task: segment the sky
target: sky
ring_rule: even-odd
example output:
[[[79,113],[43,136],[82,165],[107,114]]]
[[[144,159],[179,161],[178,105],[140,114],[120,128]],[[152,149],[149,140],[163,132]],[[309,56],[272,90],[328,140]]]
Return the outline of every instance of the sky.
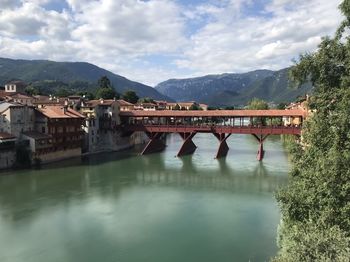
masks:
[[[333,35],[342,18],[338,8],[342,0],[0,0],[0,57],[19,59],[46,59],[56,61],[80,61],[92,63],[133,80],[153,86],[162,81],[172,78],[185,78],[210,74],[231,73],[239,73],[259,69],[267,69],[278,70],[293,64],[292,59],[298,59],[300,54],[315,51],[323,36]]]

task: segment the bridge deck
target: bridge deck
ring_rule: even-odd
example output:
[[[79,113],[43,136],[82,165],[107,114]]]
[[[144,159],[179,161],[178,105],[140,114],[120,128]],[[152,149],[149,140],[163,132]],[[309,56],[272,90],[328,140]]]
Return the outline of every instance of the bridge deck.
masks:
[[[132,124],[130,125],[124,125],[122,130],[129,131],[140,131],[154,133],[159,133],[157,132],[166,133],[199,133],[238,134],[244,134],[267,135],[279,135],[284,134],[297,135],[301,135],[301,126],[295,126],[290,127],[280,126],[224,126],[216,125],[210,126],[204,125],[200,126],[196,125],[158,125],[136,124]]]

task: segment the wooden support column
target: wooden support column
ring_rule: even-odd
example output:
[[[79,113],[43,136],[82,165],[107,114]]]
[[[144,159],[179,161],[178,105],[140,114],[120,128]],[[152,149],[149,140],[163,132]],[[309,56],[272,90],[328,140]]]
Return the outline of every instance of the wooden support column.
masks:
[[[226,135],[225,133],[213,133],[214,135],[219,141],[220,142],[218,150],[215,158],[217,159],[223,157],[225,157],[227,155],[229,148],[226,142],[227,138],[230,137],[231,134]]]
[[[148,133],[147,131],[146,135],[147,134],[150,139],[150,140],[145,147],[141,153],[141,155],[149,154],[158,152],[162,151],[165,147],[165,144],[161,137],[163,134],[162,132]]]
[[[268,135],[262,136],[264,135],[259,135],[259,136],[255,134],[252,135],[258,140],[259,144],[259,148],[257,154],[257,159],[258,161],[262,161],[264,157],[264,154],[265,152],[263,148],[263,144],[264,140],[268,137]]]
[[[196,132],[191,132],[193,133],[179,133],[179,134],[182,138],[184,141],[177,155],[177,157],[179,157],[185,155],[193,154],[195,151],[197,147],[193,142],[192,139],[195,136]]]

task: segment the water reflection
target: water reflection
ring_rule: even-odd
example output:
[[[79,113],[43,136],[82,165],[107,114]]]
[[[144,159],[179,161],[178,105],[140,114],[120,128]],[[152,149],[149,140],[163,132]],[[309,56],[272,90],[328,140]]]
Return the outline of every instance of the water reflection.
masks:
[[[181,143],[181,137],[173,136],[168,137],[168,146],[163,153],[140,157],[137,149],[123,152],[97,155],[79,160],[74,160],[45,167],[40,170],[23,171],[0,177],[0,261],[95,261],[99,260],[112,261],[265,261],[276,252],[275,238],[279,215],[272,193],[277,188],[285,184],[288,164],[279,140],[269,140],[266,146],[267,156],[263,163],[255,161],[256,143],[246,137],[237,136],[228,141],[231,149],[227,159],[214,160],[217,142],[213,136],[197,135],[195,142],[199,147],[194,155],[181,158],[174,157]]]

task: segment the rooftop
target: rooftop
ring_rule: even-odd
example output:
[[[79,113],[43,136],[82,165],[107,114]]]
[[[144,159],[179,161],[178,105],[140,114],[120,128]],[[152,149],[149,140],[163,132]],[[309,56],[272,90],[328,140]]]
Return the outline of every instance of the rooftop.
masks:
[[[133,106],[135,105],[129,102],[121,99],[116,101],[118,102],[120,106]]]
[[[296,109],[294,110],[215,110],[203,111],[199,110],[179,111],[172,110],[152,111],[135,111],[137,110],[120,112],[120,116],[135,117],[257,117],[261,116],[268,117],[281,117],[296,116],[300,116],[304,117],[306,114],[305,110]]]
[[[85,116],[74,110],[70,108],[65,108],[64,106],[54,105],[47,105],[45,106],[37,109],[37,110],[47,117],[50,118],[85,118]]]
[[[52,137],[46,134],[41,133],[36,131],[29,131],[27,132],[23,132],[23,135],[36,139],[47,139]]]
[[[23,105],[16,103],[4,102],[0,102],[0,113],[4,112],[6,110],[10,107],[22,107]]]
[[[117,101],[113,99],[107,99],[109,100],[105,99],[107,100],[90,100],[85,103],[85,106],[88,107],[95,107],[101,105],[110,106]]]

